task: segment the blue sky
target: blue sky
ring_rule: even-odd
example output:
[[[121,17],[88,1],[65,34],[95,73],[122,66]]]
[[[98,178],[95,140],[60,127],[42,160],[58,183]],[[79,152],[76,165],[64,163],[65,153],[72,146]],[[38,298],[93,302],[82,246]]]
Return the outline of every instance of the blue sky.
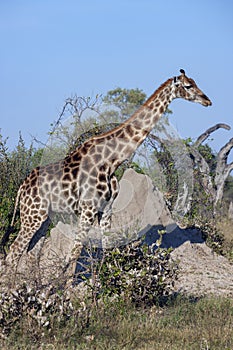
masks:
[[[98,0],[0,0],[0,37],[1,43],[0,66],[0,128],[4,137],[9,136],[9,145],[14,147],[20,130],[29,145],[32,135],[45,142],[51,123],[56,120],[66,98],[74,94],[82,96],[90,96],[103,93],[118,86],[125,88],[141,88],[149,95],[166,79],[178,74],[180,68],[184,68],[188,76],[194,78],[200,87],[212,100],[214,106],[207,108],[180,100],[173,101],[170,107],[173,111],[170,121],[177,129],[181,137],[196,137],[206,129],[220,121],[232,126],[232,131],[218,131],[211,136],[215,139],[209,143],[216,151],[233,136],[233,109],[231,105],[233,98],[233,0],[198,0],[194,1],[180,0],[120,0],[116,1]]]

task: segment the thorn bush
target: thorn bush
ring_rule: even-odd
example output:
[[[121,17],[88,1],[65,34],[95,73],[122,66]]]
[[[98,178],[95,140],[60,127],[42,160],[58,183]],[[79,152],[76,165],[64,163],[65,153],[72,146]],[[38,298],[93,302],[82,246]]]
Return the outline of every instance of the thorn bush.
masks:
[[[39,329],[50,330],[53,326],[54,321],[56,318],[56,322],[61,322],[67,320],[73,313],[74,309],[69,294],[56,291],[51,287],[47,288],[48,289],[42,288],[35,289],[30,287],[25,284],[13,289],[0,292],[0,321],[1,337],[6,337],[11,331],[16,326],[23,320],[27,320],[28,327],[32,333],[33,329],[37,335]]]

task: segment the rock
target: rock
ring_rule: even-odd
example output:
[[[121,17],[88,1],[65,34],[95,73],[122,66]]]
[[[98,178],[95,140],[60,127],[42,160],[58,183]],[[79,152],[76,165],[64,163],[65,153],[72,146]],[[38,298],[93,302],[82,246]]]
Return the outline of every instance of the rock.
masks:
[[[57,225],[50,231],[50,236],[45,243],[42,252],[42,259],[46,259],[49,261],[56,261],[64,266],[69,261],[71,254],[75,237],[75,232],[72,226],[68,224],[64,224],[60,220]]]
[[[136,229],[140,236],[147,232],[152,226],[157,225],[167,226],[174,223],[168,210],[162,193],[157,189],[154,186],[151,179],[146,175],[136,173],[132,168],[125,171],[125,173],[120,182],[120,192],[113,205],[113,220],[112,225],[114,230],[120,231],[126,228],[127,230],[132,229],[136,226]]]

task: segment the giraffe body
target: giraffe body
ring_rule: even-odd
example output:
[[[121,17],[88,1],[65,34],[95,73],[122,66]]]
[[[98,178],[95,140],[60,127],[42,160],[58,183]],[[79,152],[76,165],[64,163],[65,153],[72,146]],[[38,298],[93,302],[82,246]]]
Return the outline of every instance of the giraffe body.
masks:
[[[118,184],[114,173],[121,163],[129,158],[144,140],[173,99],[180,98],[200,103],[205,106],[211,105],[211,101],[197,86],[193,79],[187,77],[182,69],[180,76],[169,79],[155,91],[143,105],[127,120],[119,126],[108,132],[90,139],[61,161],[45,166],[35,168],[25,180],[19,189],[21,226],[19,234],[11,246],[6,261],[16,268],[19,260],[24,251],[28,249],[33,236],[39,232],[48,229],[49,219],[52,212],[60,212],[79,216],[79,222],[77,230],[77,236],[73,252],[73,258],[77,257],[80,246],[88,241],[88,232],[97,217],[103,231],[107,230],[110,226],[112,204],[118,193]]]

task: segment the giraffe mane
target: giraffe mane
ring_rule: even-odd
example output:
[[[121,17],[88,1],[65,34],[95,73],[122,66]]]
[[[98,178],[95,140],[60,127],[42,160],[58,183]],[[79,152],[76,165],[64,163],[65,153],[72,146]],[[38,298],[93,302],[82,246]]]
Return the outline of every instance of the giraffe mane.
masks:
[[[142,106],[143,107],[148,106],[146,105],[150,104],[151,101],[154,100],[155,96],[159,94],[165,87],[165,86],[170,85],[171,81],[172,83],[173,78],[169,78],[169,79],[162,84],[161,84],[159,88],[155,90],[155,92],[146,100]]]

